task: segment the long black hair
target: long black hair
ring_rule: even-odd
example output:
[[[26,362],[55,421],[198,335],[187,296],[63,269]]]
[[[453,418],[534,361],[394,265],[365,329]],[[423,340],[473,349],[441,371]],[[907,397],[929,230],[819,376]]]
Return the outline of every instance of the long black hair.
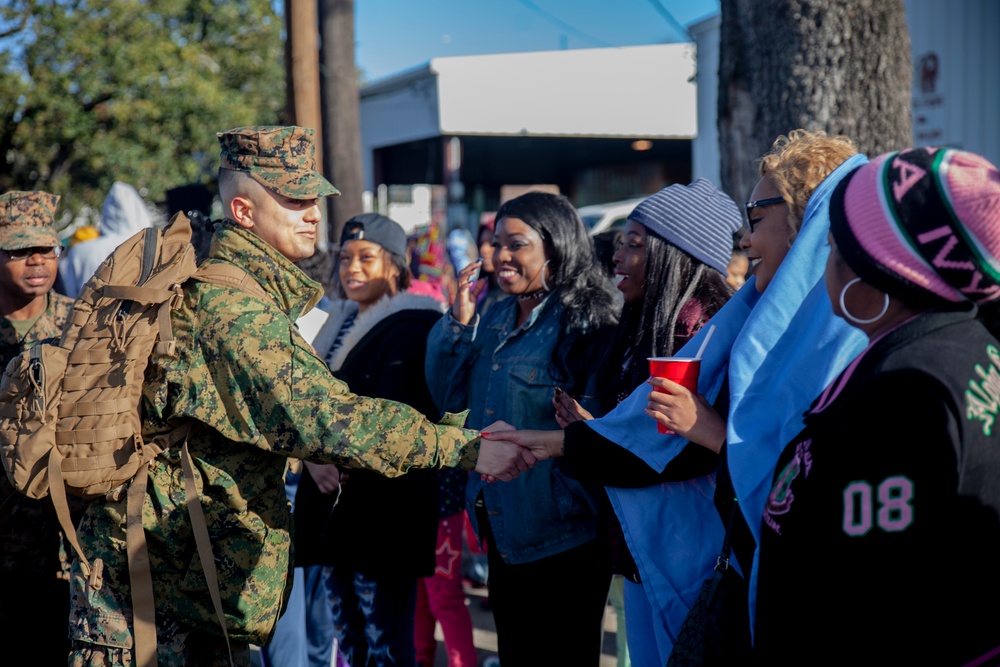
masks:
[[[542,239],[549,264],[546,283],[550,291],[555,291],[562,305],[564,322],[570,330],[587,331],[618,322],[615,288],[596,260],[593,242],[575,208],[565,196],[539,191],[531,191],[502,204],[495,215],[497,223],[504,217],[517,218],[538,232]]]
[[[722,274],[664,239],[655,232],[646,228],[646,271],[644,295],[640,303],[625,304],[612,344],[601,364],[598,394],[603,409],[609,410],[616,406],[622,393],[629,393],[649,376],[647,358],[654,356],[673,356],[695,331],[679,331],[680,317],[690,299],[696,299],[699,306],[698,327],[712,317],[729,299],[735,291]]]
[[[565,196],[537,191],[532,191],[503,203],[496,213],[497,224],[505,217],[517,218],[540,234],[548,262],[548,276],[545,281],[546,289],[555,293],[549,298],[557,298],[562,306],[562,333],[553,350],[549,371],[558,383],[573,382],[566,389],[571,395],[582,392],[600,357],[602,345],[611,334],[618,321],[617,294],[610,278],[595,257],[594,244],[576,210]]]

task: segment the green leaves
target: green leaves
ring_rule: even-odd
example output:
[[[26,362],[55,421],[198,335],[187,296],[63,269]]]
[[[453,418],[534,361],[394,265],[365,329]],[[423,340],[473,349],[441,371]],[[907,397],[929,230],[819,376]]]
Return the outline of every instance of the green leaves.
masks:
[[[219,158],[216,132],[243,125],[280,123],[285,103],[283,20],[270,0],[101,0],[12,0],[0,8],[0,189],[42,189],[62,196],[61,213],[78,211],[86,205],[98,210],[115,179],[132,184],[153,201],[164,201],[166,190],[181,184],[213,181]]]

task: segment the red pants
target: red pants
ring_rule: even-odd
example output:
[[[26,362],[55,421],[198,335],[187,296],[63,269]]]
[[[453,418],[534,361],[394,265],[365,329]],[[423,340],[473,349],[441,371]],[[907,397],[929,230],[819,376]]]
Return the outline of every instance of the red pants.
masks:
[[[448,658],[448,667],[475,667],[478,663],[477,653],[473,640],[473,630],[471,616],[466,604],[466,598],[462,585],[461,559],[465,513],[461,512],[439,520],[435,574],[431,577],[420,579],[418,583],[415,622],[415,646],[418,665],[433,666],[436,649],[435,624],[440,623]]]

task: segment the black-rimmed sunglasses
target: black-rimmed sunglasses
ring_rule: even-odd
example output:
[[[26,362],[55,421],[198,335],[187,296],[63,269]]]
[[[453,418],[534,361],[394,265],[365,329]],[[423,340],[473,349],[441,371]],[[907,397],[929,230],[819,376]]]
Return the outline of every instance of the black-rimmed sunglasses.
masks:
[[[3,250],[11,261],[20,261],[25,260],[37,254],[46,259],[53,259],[61,256],[62,246],[56,245],[57,246],[35,247],[23,248],[11,250]]]
[[[744,207],[747,225],[752,234],[754,230],[754,221],[751,220],[751,212],[756,208],[785,202],[784,197],[774,197],[770,198],[745,202]]]

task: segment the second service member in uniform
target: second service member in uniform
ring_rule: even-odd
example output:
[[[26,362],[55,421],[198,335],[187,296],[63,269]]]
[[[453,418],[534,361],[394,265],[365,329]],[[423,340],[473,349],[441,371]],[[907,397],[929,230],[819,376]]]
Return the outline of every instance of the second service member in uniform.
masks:
[[[249,644],[267,644],[289,592],[290,513],[282,478],[288,457],[371,469],[392,477],[412,468],[462,467],[511,478],[534,463],[534,457],[510,443],[480,442],[479,432],[461,428],[462,416],[448,416],[439,425],[403,403],[357,396],[332,374],[295,327],[295,320],[319,301],[323,289],[292,263],[312,255],[320,218],[319,197],[340,194],[315,168],[313,130],[292,126],[243,127],[217,134],[222,148],[219,184],[225,218],[216,228],[208,261],[236,264],[251,275],[268,294],[262,298],[228,286],[201,282],[188,283],[182,305],[172,314],[178,357],[151,360],[144,388],[144,438],[169,431],[178,420],[194,419],[205,426],[189,442],[198,476],[230,639],[237,665],[250,665]],[[228,654],[198,557],[185,501],[179,453],[174,447],[150,463],[143,517],[153,581],[159,666],[228,665]],[[92,502],[79,525],[79,538],[87,556],[104,559],[104,585],[95,591],[74,562],[71,583],[71,667],[134,664],[132,615],[125,538],[125,501]]]
[[[33,642],[32,659],[37,665],[63,663],[69,647],[65,624],[69,603],[67,545],[62,544],[60,529],[53,505],[48,499],[35,500],[17,492],[8,482],[6,475],[0,471],[0,645],[11,647],[31,636]],[[40,191],[12,191],[0,196],[0,373],[10,360],[36,343],[58,341],[74,301],[53,290],[61,246],[53,225],[60,196]],[[73,519],[79,518],[83,508],[83,499],[69,497]]]

